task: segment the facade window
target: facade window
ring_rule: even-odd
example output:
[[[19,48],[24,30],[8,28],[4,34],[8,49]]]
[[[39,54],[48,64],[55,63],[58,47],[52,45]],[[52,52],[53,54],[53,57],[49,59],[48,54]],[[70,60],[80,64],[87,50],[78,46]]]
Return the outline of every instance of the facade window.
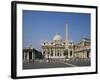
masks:
[[[60,56],[59,53],[58,51],[58,56]]]
[[[70,56],[72,56],[72,51],[70,51]]]
[[[89,58],[89,55],[90,51],[87,51],[87,58]]]
[[[31,61],[32,57],[32,51],[29,51],[29,58]]]
[[[51,56],[53,56],[53,51],[51,49]]]
[[[68,50],[65,50],[64,52],[64,56],[68,56]]]

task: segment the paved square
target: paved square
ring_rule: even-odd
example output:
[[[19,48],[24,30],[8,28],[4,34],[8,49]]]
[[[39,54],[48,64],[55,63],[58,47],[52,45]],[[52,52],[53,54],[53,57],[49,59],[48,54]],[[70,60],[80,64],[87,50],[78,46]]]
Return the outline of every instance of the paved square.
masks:
[[[56,68],[69,67],[79,67],[86,66],[90,66],[90,60],[86,59],[88,60],[76,59],[72,59],[70,60],[64,61],[60,62],[62,61],[54,62],[49,62],[43,61],[39,60],[41,61],[37,60],[39,61],[29,62],[23,63],[23,69],[34,69],[47,68]]]

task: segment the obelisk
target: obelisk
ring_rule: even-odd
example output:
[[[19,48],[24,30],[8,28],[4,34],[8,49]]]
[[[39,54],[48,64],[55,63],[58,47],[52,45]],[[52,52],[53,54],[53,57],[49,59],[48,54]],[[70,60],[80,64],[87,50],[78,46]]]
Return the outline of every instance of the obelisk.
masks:
[[[68,49],[68,24],[66,24],[65,35],[65,49],[69,50]]]

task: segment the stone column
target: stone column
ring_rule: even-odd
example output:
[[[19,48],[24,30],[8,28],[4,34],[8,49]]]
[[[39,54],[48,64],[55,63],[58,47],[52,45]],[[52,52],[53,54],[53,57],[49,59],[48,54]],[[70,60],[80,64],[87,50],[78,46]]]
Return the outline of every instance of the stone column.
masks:
[[[57,48],[57,59],[59,56],[58,52],[59,54],[59,48]]]
[[[58,56],[60,57],[60,48],[58,48],[58,54],[59,52]]]
[[[55,48],[53,48],[53,57],[55,57]]]
[[[56,47],[55,49],[55,57],[56,55]]]
[[[23,61],[25,61],[25,51],[23,54]]]
[[[51,58],[51,48],[49,48],[49,58]]]
[[[32,60],[34,60],[34,52],[32,50]]]
[[[58,57],[58,48],[56,48],[56,57]]]
[[[49,49],[47,47],[47,54],[46,55],[48,60],[49,56]]]
[[[62,47],[61,52],[61,56],[64,56],[63,49]]]
[[[27,53],[26,51],[24,55],[25,61],[27,60],[26,55],[27,57]]]
[[[60,55],[61,56],[61,47],[59,52],[60,52],[59,56]]]
[[[27,61],[29,61],[29,52],[27,52]]]
[[[70,50],[68,49],[67,48],[68,52],[68,58],[70,58]]]

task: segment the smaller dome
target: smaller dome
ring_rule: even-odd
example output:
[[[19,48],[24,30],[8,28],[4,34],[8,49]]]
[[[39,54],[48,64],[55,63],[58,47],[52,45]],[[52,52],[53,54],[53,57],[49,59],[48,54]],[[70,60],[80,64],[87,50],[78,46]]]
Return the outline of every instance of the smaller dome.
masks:
[[[58,34],[56,34],[53,39],[55,41],[61,41],[62,39],[60,35]]]

